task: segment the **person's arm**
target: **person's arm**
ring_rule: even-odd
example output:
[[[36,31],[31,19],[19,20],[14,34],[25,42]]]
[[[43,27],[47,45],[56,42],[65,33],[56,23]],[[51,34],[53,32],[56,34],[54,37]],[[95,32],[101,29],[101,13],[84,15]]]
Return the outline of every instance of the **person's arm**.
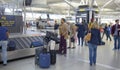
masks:
[[[101,43],[101,38],[100,29],[98,32],[99,43]]]
[[[9,32],[8,31],[6,32],[7,38],[9,38]]]
[[[115,26],[112,26],[111,29],[111,34],[113,37],[113,27]]]

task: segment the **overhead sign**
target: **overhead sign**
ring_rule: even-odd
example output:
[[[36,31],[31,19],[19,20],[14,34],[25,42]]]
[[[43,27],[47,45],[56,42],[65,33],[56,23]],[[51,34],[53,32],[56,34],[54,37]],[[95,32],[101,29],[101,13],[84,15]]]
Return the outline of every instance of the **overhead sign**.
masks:
[[[1,22],[3,26],[15,26],[15,16],[11,15],[1,15],[0,18],[0,22]]]

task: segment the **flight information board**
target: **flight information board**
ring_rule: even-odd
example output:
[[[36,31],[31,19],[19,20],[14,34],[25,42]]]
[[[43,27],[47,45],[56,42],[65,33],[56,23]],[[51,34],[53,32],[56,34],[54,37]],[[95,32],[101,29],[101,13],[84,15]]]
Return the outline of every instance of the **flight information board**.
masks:
[[[11,27],[15,26],[15,16],[13,15],[1,15],[0,18],[0,22],[1,22],[3,26],[6,26],[8,27],[11,26],[9,27],[13,26]]]

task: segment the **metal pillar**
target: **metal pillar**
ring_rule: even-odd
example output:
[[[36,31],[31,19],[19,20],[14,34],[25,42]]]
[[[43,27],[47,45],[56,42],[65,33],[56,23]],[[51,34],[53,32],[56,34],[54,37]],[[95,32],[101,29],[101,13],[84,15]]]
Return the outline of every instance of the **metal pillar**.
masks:
[[[23,8],[24,12],[24,23],[23,30],[23,34],[26,34],[27,27],[26,26],[26,11],[25,0],[23,0],[24,2]]]
[[[94,2],[95,0],[90,1],[92,2],[88,2],[90,3],[89,6],[89,23],[93,17],[93,19],[94,19],[93,15],[94,16],[93,10],[92,12]]]

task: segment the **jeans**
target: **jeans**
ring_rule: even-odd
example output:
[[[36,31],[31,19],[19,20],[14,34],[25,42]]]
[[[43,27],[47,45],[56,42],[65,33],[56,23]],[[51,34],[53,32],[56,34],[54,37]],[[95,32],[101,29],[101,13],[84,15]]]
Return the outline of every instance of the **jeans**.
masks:
[[[107,33],[106,36],[107,34],[107,39],[106,39],[107,41],[109,37],[110,42],[111,40],[110,33],[108,31]]]
[[[114,36],[114,49],[120,49],[120,36]]]
[[[94,63],[95,64],[96,64],[96,60],[97,52],[97,45],[96,45],[89,43],[88,42],[89,52],[89,56],[90,64]]]
[[[79,37],[78,38],[78,43],[80,46],[80,38],[81,38],[81,46],[83,46],[84,38],[85,37]]]
[[[7,64],[7,45],[8,41],[0,41],[0,46],[2,46],[2,58],[3,64]]]

